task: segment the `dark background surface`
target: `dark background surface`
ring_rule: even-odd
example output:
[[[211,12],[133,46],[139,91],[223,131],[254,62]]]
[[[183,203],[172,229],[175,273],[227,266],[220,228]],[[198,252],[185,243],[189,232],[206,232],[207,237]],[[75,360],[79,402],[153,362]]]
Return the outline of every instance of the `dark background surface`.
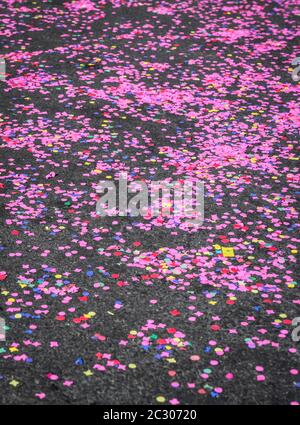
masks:
[[[2,404],[173,404],[287,404],[299,402],[299,343],[291,341],[292,319],[299,316],[298,259],[299,144],[299,84],[291,79],[291,61],[300,54],[296,30],[299,25],[299,6],[293,1],[221,1],[147,2],[118,1],[86,2],[1,2],[1,53],[7,64],[7,79],[0,83],[1,110],[0,167],[0,265],[1,316],[7,321],[6,340],[0,344],[0,399]],[[202,228],[191,232],[179,221],[124,217],[100,218],[95,215],[95,187],[100,178],[116,179],[120,170],[127,170],[130,180],[201,179],[205,182],[205,220]],[[225,258],[215,245],[234,248],[234,258]],[[100,356],[106,353],[117,362],[112,365]],[[149,319],[154,321],[153,329],[143,328]],[[151,339],[148,348],[142,341],[142,334]],[[95,364],[105,366],[105,372],[94,369]],[[185,335],[174,341],[174,331]],[[132,266],[136,257],[139,267]]]

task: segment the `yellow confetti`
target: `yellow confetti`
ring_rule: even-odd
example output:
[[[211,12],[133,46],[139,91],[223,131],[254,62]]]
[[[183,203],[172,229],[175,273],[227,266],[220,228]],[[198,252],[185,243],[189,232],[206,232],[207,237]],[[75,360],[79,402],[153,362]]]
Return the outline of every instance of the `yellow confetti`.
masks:
[[[230,257],[234,257],[235,255],[234,250],[233,248],[229,248],[228,246],[228,248],[222,247],[222,252],[223,256],[227,258]]]

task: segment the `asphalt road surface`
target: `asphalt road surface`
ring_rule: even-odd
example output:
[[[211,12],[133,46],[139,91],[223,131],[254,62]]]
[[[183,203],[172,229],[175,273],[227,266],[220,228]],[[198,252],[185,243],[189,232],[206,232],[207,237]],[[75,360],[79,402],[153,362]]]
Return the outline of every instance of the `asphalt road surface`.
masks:
[[[296,1],[207,1],[142,1],[126,0],[26,1],[2,0],[0,7],[1,36],[0,127],[0,335],[0,400],[2,404],[133,404],[175,405],[201,404],[299,404],[299,368],[300,328],[299,263],[299,106],[300,80],[299,5]],[[189,225],[187,210],[175,211],[173,193],[163,195],[164,214],[152,214],[151,186],[158,182],[178,185],[204,183],[204,196],[193,205],[198,219],[204,207],[204,223]],[[126,175],[131,203],[124,215],[118,215],[118,208],[105,215],[96,213],[96,205],[104,201],[97,185],[115,185],[116,199],[127,191],[117,181]],[[133,204],[140,215],[131,213]],[[133,190],[143,184],[143,192]],[[140,193],[144,200],[135,198]]]

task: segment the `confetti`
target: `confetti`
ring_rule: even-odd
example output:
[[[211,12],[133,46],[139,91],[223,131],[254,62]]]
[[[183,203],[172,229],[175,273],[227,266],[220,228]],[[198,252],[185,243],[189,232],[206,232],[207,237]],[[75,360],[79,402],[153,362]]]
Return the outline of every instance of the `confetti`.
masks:
[[[0,114],[0,320],[1,404],[56,404],[65,399],[70,404],[165,404],[169,405],[230,404],[274,404],[299,405],[299,344],[292,338],[294,318],[299,317],[299,170],[300,84],[292,78],[294,58],[300,57],[300,47],[296,37],[299,11],[294,1],[254,2],[195,1],[81,0],[20,2],[11,0],[0,6],[2,47],[0,60],[5,60],[5,74],[0,82],[1,109]],[[182,181],[204,182],[205,218],[200,228],[188,227],[182,214],[102,217],[96,213],[99,181],[114,182],[125,172],[129,182]]]

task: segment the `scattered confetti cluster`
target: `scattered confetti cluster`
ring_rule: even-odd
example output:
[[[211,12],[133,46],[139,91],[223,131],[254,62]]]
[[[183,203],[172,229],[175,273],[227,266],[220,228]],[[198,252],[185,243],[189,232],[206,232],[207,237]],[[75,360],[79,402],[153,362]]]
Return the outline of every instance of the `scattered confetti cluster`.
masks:
[[[35,0],[2,0],[0,8],[1,57],[6,61],[6,80],[0,82],[1,111],[0,116],[0,317],[5,319],[6,341],[0,341],[0,403],[69,404],[300,404],[299,343],[292,340],[292,319],[300,316],[299,273],[299,169],[300,85],[291,78],[293,58],[300,57],[298,0],[200,0],[164,1],[148,0]],[[117,180],[120,172],[127,172],[129,181],[180,180],[203,181],[205,186],[205,220],[200,229],[187,227],[181,217],[101,217],[96,214],[96,187],[100,180]]]

